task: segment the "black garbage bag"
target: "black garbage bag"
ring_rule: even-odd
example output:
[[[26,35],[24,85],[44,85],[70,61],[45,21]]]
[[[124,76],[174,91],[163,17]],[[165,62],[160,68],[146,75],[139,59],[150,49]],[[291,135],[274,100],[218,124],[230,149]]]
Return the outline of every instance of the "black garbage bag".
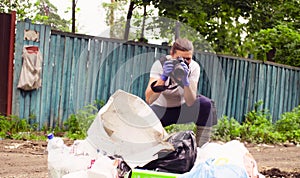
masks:
[[[193,166],[197,156],[197,147],[196,142],[195,135],[193,131],[183,131],[175,133],[169,137],[167,141],[171,143],[174,146],[175,150],[170,152],[164,151],[160,151],[158,154],[158,158],[152,161],[141,167],[136,167],[137,169],[141,169],[152,170],[162,172],[177,173],[181,174],[190,171]]]

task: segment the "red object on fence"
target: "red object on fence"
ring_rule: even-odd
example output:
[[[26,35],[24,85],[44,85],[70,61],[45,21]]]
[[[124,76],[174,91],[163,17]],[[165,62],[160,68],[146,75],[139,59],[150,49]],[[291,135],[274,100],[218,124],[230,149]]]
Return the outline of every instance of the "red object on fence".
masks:
[[[39,50],[38,46],[29,46],[25,48],[27,49],[29,53],[37,53]]]

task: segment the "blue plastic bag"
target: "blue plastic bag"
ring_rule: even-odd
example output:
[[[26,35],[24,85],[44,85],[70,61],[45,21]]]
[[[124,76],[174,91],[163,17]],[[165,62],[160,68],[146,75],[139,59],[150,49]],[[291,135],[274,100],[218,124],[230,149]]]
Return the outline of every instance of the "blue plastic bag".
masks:
[[[183,174],[177,177],[180,178],[249,178],[245,169],[239,166],[232,164],[228,164],[218,165],[214,164],[215,159],[208,159],[208,160],[204,162],[199,164],[189,172]]]

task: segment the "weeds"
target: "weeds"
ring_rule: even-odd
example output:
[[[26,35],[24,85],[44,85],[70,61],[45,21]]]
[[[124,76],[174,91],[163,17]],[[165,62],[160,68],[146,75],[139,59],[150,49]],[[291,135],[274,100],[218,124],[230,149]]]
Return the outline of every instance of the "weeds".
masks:
[[[18,118],[20,117],[14,115],[8,116],[6,116],[0,115],[0,138],[8,138],[20,140],[44,140],[45,138],[45,136],[35,133],[35,130],[37,126],[38,125],[34,124],[30,125],[28,121],[26,119]]]
[[[95,119],[98,111],[104,104],[104,102],[99,101],[95,101],[95,104],[93,105],[88,105],[84,107],[84,108],[80,110],[75,114],[70,115],[70,116],[64,123],[65,128],[66,126],[67,133],[67,137],[71,139],[82,139],[86,138],[87,134],[87,132],[94,119]]]
[[[228,141],[232,139],[238,139],[249,142],[254,143],[272,143],[270,144],[278,143],[291,142],[296,143],[300,143],[300,106],[296,107],[292,112],[287,112],[281,115],[281,118],[273,124],[271,116],[268,110],[260,109],[260,105],[264,103],[260,102],[256,103],[254,109],[245,115],[245,121],[240,124],[233,118],[229,119],[225,116],[221,119],[219,119],[218,124],[214,128],[215,131],[213,135],[214,140]]]
[[[299,143],[300,143],[300,104],[299,106],[293,109],[292,112],[287,112],[281,115],[281,118],[275,123],[274,128],[275,131],[282,135],[281,141],[282,140],[288,140],[292,142]]]
[[[239,139],[241,134],[241,126],[238,121],[233,118],[230,118],[230,119],[226,116],[224,116],[220,119],[219,120],[217,126],[214,128],[213,137],[215,140],[219,140],[225,142],[235,139]]]
[[[219,119],[217,124],[213,128],[213,132],[212,139],[226,142],[231,140],[236,139],[253,143],[277,143],[292,142],[298,144],[300,143],[300,105],[289,112],[283,113],[278,121],[272,124],[272,119],[269,111],[261,108],[262,102],[260,101],[255,104],[254,110],[251,111],[245,114],[245,118],[244,122],[240,123],[234,118],[228,118],[226,115]],[[37,123],[34,122],[35,116],[32,115],[28,120],[14,116],[6,116],[0,115],[0,138],[4,138],[34,140],[45,140],[46,138],[45,134],[47,130],[41,132],[37,132]],[[99,109],[104,105],[103,101],[98,100],[92,105],[86,106],[75,114],[71,114],[68,119],[64,123],[64,128],[55,127],[53,131],[56,133],[62,132],[67,137],[71,139],[82,139],[86,138],[88,129],[97,115]],[[176,124],[164,128],[169,133],[187,130],[191,130],[195,131],[196,127],[195,124]]]

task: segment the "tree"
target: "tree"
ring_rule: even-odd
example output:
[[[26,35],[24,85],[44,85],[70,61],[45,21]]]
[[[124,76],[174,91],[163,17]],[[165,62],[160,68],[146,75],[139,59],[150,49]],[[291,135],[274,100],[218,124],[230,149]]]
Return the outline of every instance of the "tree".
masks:
[[[126,18],[122,16],[120,16],[120,14],[124,13],[124,9],[123,7],[128,4],[127,0],[114,0],[116,1],[111,1],[111,3],[103,3],[103,7],[107,9],[107,15],[106,13],[107,18],[106,22],[110,27],[110,36],[113,37],[119,37],[120,34],[124,34],[123,35],[122,39],[127,40],[132,39],[132,37],[130,37],[130,33],[131,24],[134,23],[136,24],[140,22],[139,19],[140,16],[138,12],[134,12],[135,9],[142,7],[143,9],[143,16],[142,14],[143,19],[139,25],[142,27],[139,39],[143,39],[144,38],[144,34],[145,26],[146,16],[148,16],[151,11],[147,11],[147,6],[150,5],[151,0],[130,0],[126,14]],[[122,13],[118,13],[119,17],[113,18],[111,17],[115,17],[115,12],[120,12]],[[135,16],[136,21],[132,22],[132,18]],[[121,32],[120,33],[120,29],[123,30],[125,31]],[[121,23],[124,22],[125,20],[125,23]]]
[[[125,21],[126,21],[124,16],[126,13],[125,8],[124,8],[127,2],[127,0],[122,0],[114,1],[116,0],[111,0],[111,2],[109,3],[102,3],[103,8],[106,10],[106,24],[110,27],[110,31],[109,33],[111,38],[123,39],[124,35]]]
[[[300,17],[299,19],[300,11],[300,1],[298,0],[284,0],[280,1],[272,0],[264,0],[262,1],[254,1],[251,5],[251,10],[249,11],[250,15],[248,19],[249,21],[247,24],[247,26],[249,33],[254,33],[260,31],[261,29],[265,29],[272,28],[280,24],[287,24],[291,26],[292,28],[300,30]]]
[[[246,57],[249,51],[244,44],[245,39],[248,41],[257,39],[252,35],[261,31],[261,30],[276,29],[278,25],[285,25],[291,30],[293,30],[293,35],[299,33],[300,15],[300,0],[284,0],[280,1],[272,0],[248,0],[244,1],[228,0],[210,0],[206,1],[200,0],[186,0],[182,1],[162,0],[154,0],[155,7],[159,8],[159,15],[177,20],[190,26],[203,35],[205,39],[209,42],[217,53],[224,53]],[[297,41],[293,41],[293,44],[289,43],[289,47],[277,45],[269,51],[264,51],[269,56],[265,59],[278,61],[280,56],[281,56],[281,60],[288,61],[291,57],[286,57],[280,55],[293,51],[294,58],[298,58],[297,54],[298,48]],[[282,35],[276,33],[278,39],[281,39]],[[274,44],[270,40],[268,43]],[[265,31],[260,32],[265,34]],[[274,35],[272,39],[276,38]],[[260,43],[254,43],[258,45]]]
[[[243,4],[236,4],[231,1],[211,0],[210,1],[192,0],[179,1],[165,0],[163,1],[155,0],[155,5],[159,10],[159,15],[174,19],[179,21],[193,28],[197,31],[209,42],[216,52],[223,53],[231,53],[238,54],[239,50],[238,48],[241,44],[242,38],[241,34],[243,33],[245,25],[239,21],[239,17],[243,14],[247,6]]]
[[[33,20],[34,23],[41,23],[46,25],[50,25],[52,29],[57,30],[70,32],[70,30],[71,20],[66,20],[60,17],[57,13],[58,9],[48,0],[37,0],[35,4],[36,8],[37,6],[37,11],[36,15]]]
[[[27,18],[31,19],[33,18],[33,14],[31,13],[33,8],[33,5],[30,0],[3,0],[1,1],[0,2],[0,13],[9,13],[13,11],[16,11],[16,19],[19,20],[24,20]]]
[[[149,4],[150,5],[151,0],[130,0],[130,1],[127,13],[126,23],[124,36],[124,40],[128,40],[129,36],[129,33],[131,21],[133,14],[134,9],[141,6],[144,8],[143,18],[142,31],[140,39],[143,39],[143,41],[145,40],[144,37],[145,19],[147,15],[146,8]]]
[[[66,31],[70,31],[69,27],[70,23],[70,21],[61,18],[57,13],[57,8],[47,0],[38,0],[34,3],[33,4],[31,0],[5,0],[0,2],[0,12],[8,13],[12,11],[16,11],[16,19],[20,21],[24,21],[26,19],[31,19],[33,23],[41,23],[47,25],[51,25],[52,29]]]
[[[298,58],[298,36],[300,28],[300,0],[284,0],[280,1],[272,0],[260,0],[262,1],[252,0],[241,1],[233,0],[184,0],[180,1],[166,0],[131,0],[128,7],[125,29],[124,40],[130,38],[129,29],[141,28],[140,37],[144,37],[144,33],[151,30],[157,33],[159,39],[166,38],[171,42],[180,21],[180,36],[189,38],[194,42],[200,51],[207,51],[239,56],[246,57],[250,53],[255,54],[256,59],[263,60],[269,60],[291,65],[297,65],[297,62],[287,62],[294,58]],[[146,12],[146,7],[151,4],[158,9],[159,17],[150,18],[148,12],[144,13],[141,21],[138,15],[135,16],[133,12],[138,7],[143,7]],[[288,46],[281,43],[275,39],[282,39]],[[280,33],[285,33],[294,37],[292,38],[286,36]],[[263,40],[258,35],[267,35]],[[281,38],[290,39],[289,43]]]
[[[293,66],[300,67],[300,34],[298,31],[294,30],[286,25],[278,25],[273,28],[263,29],[258,32],[254,33],[248,40],[244,45],[248,47],[249,53],[252,53],[256,59],[266,60]]]

